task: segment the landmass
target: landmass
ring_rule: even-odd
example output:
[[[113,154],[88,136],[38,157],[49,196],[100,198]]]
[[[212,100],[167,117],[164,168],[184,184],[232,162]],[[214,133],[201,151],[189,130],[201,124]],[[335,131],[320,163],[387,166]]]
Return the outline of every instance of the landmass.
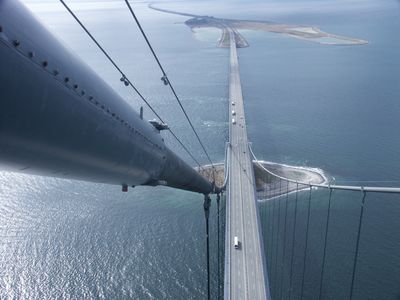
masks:
[[[297,188],[297,183],[291,183],[287,184],[287,181],[280,182],[280,179],[265,171],[259,164],[261,164],[264,168],[277,175],[286,178],[300,182],[316,184],[328,184],[328,179],[324,174],[322,170],[306,167],[292,166],[270,162],[260,161],[259,162],[253,161],[253,166],[255,178],[257,197],[260,200],[270,199],[284,194],[294,192],[298,188],[299,190],[308,189],[308,185],[299,184]],[[215,181],[215,184],[219,187],[223,186],[225,175],[224,164],[220,163],[221,164],[215,164],[213,169],[211,165],[204,165],[198,172],[210,181]]]
[[[332,34],[325,32],[314,26],[302,25],[281,24],[273,22],[264,21],[242,20],[218,18],[211,16],[203,16],[169,10],[156,7],[152,4],[149,4],[149,8],[162,12],[190,17],[185,23],[189,27],[193,30],[197,28],[217,28],[221,30],[221,37],[218,42],[217,46],[219,47],[226,48],[230,46],[229,35],[229,29],[234,32],[236,43],[236,47],[241,48],[248,47],[249,44],[245,38],[240,34],[238,30],[256,30],[282,34],[291,37],[326,45],[361,45],[368,44],[368,41],[361,39]]]
[[[322,170],[313,168],[286,165],[270,162],[260,161],[258,163],[253,161],[253,166],[255,175],[257,198],[260,200],[270,199],[284,194],[293,192],[298,189],[300,190],[309,189],[309,185],[298,184],[289,181],[289,185],[285,180],[280,181],[280,179],[266,172],[259,164],[260,164],[266,169],[279,176],[300,182],[312,184],[328,184],[329,180],[324,174]]]

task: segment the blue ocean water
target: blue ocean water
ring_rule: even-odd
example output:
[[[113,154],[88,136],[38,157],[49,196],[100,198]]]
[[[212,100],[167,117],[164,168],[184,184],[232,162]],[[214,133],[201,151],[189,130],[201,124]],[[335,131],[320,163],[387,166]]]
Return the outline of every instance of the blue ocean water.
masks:
[[[369,40],[369,45],[352,47],[320,45],[271,33],[244,31],[251,47],[238,50],[249,136],[258,157],[266,160],[321,168],[338,182],[373,181],[377,184],[400,185],[400,137],[398,133],[400,109],[398,98],[400,94],[399,25],[400,6],[397,1],[305,1],[239,2],[166,2],[160,5],[178,10],[233,18],[267,20],[276,22],[315,25],[327,32]],[[120,187],[2,172],[0,178],[0,299],[90,298],[109,299],[204,299],[206,290],[204,225],[201,195],[164,188],[136,188],[125,194],[120,192]],[[194,34],[183,23],[187,18],[150,11],[145,2],[133,5],[167,72],[214,160],[223,161],[225,143],[228,137],[228,50],[216,48],[210,31]],[[207,161],[167,88],[160,81],[161,74],[122,2],[96,1],[71,1],[71,6],[156,108],[203,163]],[[400,210],[399,201],[377,197],[375,201],[368,202],[366,236],[361,242],[365,260],[370,265],[361,265],[358,299],[397,299],[400,279],[398,217]],[[51,1],[25,1],[47,26],[137,109],[143,104],[120,83],[118,74],[57,2]],[[331,248],[330,271],[337,280],[325,284],[326,299],[345,299],[346,291],[338,297],[331,293],[348,281],[349,250],[354,238],[353,230],[359,205],[337,194]],[[181,155],[186,155],[170,137],[165,136],[167,143]],[[212,232],[215,236],[215,203],[212,204]],[[309,300],[314,298],[312,280],[306,291]],[[325,202],[315,207],[325,214]],[[152,119],[151,113],[145,107],[145,118]],[[213,279],[215,284],[215,254],[213,260]],[[321,219],[315,218],[315,227],[322,223]],[[321,239],[316,230],[314,240]],[[381,183],[376,181],[397,181],[390,183]],[[341,264],[334,263],[340,257]],[[212,246],[215,253],[215,238]]]
[[[399,23],[399,9],[383,11],[367,11],[338,20],[341,16],[334,13],[321,20],[319,16],[309,15],[307,24],[313,24],[330,33],[351,36],[368,40],[369,44],[365,46],[330,46],[314,44],[299,40],[279,37],[274,34],[257,33],[248,39],[253,47],[240,51],[242,77],[247,78],[243,82],[244,92],[248,100],[248,118],[250,136],[255,142],[254,147],[257,153],[265,153],[269,160],[318,166],[339,180],[399,180],[399,171],[400,137],[397,133],[400,124],[399,117],[400,108],[398,97],[400,91],[399,62],[396,49],[400,46],[400,39],[396,33]],[[305,16],[299,20],[305,23]]]
[[[247,49],[239,49],[239,55],[249,134],[255,152],[263,159],[285,163],[321,168],[339,184],[399,186],[400,138],[397,132],[400,125],[400,105],[398,99],[400,91],[400,63],[397,50],[400,46],[400,39],[396,31],[399,26],[400,11],[398,3],[389,1],[378,3],[373,1],[344,3],[336,2],[337,6],[329,7],[333,2],[322,2],[320,10],[310,2],[304,6],[311,10],[303,9],[298,2],[300,14],[291,14],[277,5],[278,14],[272,21],[315,25],[326,32],[368,40],[370,44],[363,46],[325,46],[262,32],[244,32],[251,46]],[[286,198],[262,205],[269,275],[273,298],[300,299],[303,289],[303,299],[319,299],[322,262],[322,253],[329,192],[325,191],[315,191],[312,199],[307,252],[305,240],[308,193],[300,193],[297,221],[294,225],[295,195],[289,196],[286,228],[284,222]],[[367,194],[360,240],[359,256],[355,275],[353,299],[399,299],[400,259],[398,253],[400,246],[400,236],[395,228],[399,227],[400,199],[398,195],[389,196]],[[322,299],[349,299],[358,223],[362,193],[333,192],[324,275],[321,286]],[[290,250],[294,248],[293,273],[290,280]],[[296,235],[295,243],[291,241],[294,231]],[[305,280],[302,287],[303,273]]]

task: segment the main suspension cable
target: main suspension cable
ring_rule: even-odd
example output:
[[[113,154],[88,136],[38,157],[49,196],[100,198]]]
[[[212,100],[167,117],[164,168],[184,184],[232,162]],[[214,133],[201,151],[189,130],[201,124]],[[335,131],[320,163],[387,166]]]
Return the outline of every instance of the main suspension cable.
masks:
[[[165,85],[169,85],[170,88],[173,94],[185,116],[195,135],[197,139],[209,161],[214,170],[214,166],[212,161],[207,151],[192,123],[186,111],[183,106],[181,101],[176,92],[173,86],[167,76],[154,50],[143,29],[130,4],[128,0],[124,0],[134,19],[145,40],[157,63],[163,75],[161,79],[162,79]]]
[[[76,21],[92,40],[107,58],[119,72],[122,76],[121,80],[127,83],[137,94],[144,102],[161,122],[165,124],[164,120],[161,117],[139,91],[135,86],[128,78],[125,74],[121,69],[110,56],[107,52],[90,32],[83,24],[80,20],[64,1],[65,0],[59,0],[67,10]],[[172,135],[189,155],[196,163],[201,170],[201,165],[198,161],[183,143],[169,127],[168,130]]]

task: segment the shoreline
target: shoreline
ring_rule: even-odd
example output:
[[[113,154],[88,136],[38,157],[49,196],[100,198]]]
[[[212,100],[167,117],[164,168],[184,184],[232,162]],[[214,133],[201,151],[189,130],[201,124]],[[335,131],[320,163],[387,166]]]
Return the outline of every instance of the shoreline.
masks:
[[[301,184],[298,185],[292,182],[286,183],[268,173],[255,163],[255,173],[260,173],[256,178],[256,190],[258,201],[262,202],[284,195],[299,191],[308,190],[310,186]],[[324,184],[329,182],[329,178],[322,169],[302,166],[296,166],[265,161],[259,161],[265,168],[274,173],[285,178],[302,182],[307,182],[317,184]]]
[[[247,30],[265,31],[284,35],[291,37],[324,45],[350,46],[359,45],[364,45],[370,43],[366,40],[332,34],[323,31],[316,26],[292,24],[283,24],[267,21],[227,19],[204,15],[197,15],[165,9],[154,6],[154,4],[148,4],[149,8],[157,11],[189,17],[190,18],[183,23],[193,30],[196,28],[217,28],[221,30],[221,37],[217,45],[219,47],[225,48],[229,46],[225,43],[224,43],[226,32],[228,28],[234,32],[238,48],[244,48],[250,45],[238,30],[242,29]]]
[[[263,169],[253,159],[253,167],[255,179],[255,191],[257,194],[258,201],[265,201],[289,193],[295,192],[297,189],[297,184],[290,182],[287,184],[282,181],[278,178],[270,174]],[[318,184],[324,184],[329,182],[329,178],[322,169],[310,167],[289,165],[266,161],[261,161],[258,162],[263,165],[265,168],[279,176],[293,180]],[[216,171],[215,180],[217,186],[222,186],[225,176],[224,163],[216,163],[214,166]],[[211,165],[203,165],[200,173],[209,180],[213,182],[212,169]],[[298,190],[310,189],[308,185],[299,184]],[[194,168],[199,171],[198,167]]]

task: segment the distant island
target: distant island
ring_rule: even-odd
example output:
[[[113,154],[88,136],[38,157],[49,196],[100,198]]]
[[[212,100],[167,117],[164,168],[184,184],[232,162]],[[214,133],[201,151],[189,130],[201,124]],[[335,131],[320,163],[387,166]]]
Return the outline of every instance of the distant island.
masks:
[[[241,29],[252,30],[258,30],[282,34],[292,37],[326,45],[361,45],[368,44],[368,41],[361,39],[341,36],[324,32],[318,28],[313,26],[282,24],[265,21],[239,20],[218,18],[211,16],[203,16],[180,12],[155,7],[153,4],[149,4],[149,8],[162,12],[180,15],[189,17],[191,18],[184,23],[193,30],[196,28],[217,28],[221,30],[222,34],[217,45],[219,47],[229,47],[230,44],[228,31],[229,29],[233,31],[235,35],[236,45],[239,48],[248,47],[249,45],[248,41],[237,31]]]

